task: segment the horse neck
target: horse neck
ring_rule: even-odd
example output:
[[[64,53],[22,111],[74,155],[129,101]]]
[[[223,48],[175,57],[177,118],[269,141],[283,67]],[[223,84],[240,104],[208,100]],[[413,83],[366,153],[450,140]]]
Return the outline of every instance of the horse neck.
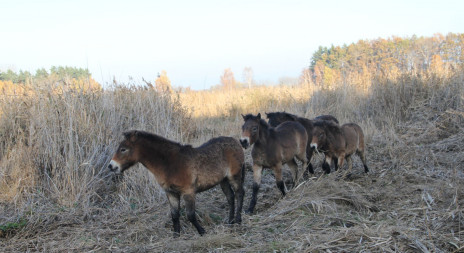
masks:
[[[270,129],[268,125],[266,123],[260,122],[259,131],[259,136],[257,141],[256,142],[258,145],[263,144],[261,145],[266,145],[268,141],[268,139],[270,135]]]
[[[157,170],[164,169],[167,164],[164,163],[168,162],[173,157],[175,157],[175,153],[179,153],[181,145],[163,138],[158,137],[153,140],[140,140],[138,149],[139,153],[140,161],[143,165],[151,170],[153,169]]]

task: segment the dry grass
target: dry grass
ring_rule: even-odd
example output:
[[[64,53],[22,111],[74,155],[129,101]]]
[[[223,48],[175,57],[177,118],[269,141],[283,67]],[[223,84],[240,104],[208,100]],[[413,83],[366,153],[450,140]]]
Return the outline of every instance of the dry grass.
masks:
[[[118,87],[95,93],[68,91],[58,95],[42,90],[32,97],[1,96],[0,141],[0,250],[7,252],[43,251],[48,252],[76,251],[155,252],[236,252],[244,251],[337,252],[458,252],[464,251],[464,171],[464,107],[464,74],[458,72],[447,77],[406,75],[390,80],[373,80],[368,90],[343,85],[327,90],[316,87],[284,87],[245,89],[224,93],[212,91],[180,95],[180,100],[162,96],[153,91],[132,87]],[[243,225],[225,226],[227,207],[225,197],[218,187],[198,195],[197,209],[199,218],[208,233],[200,238],[183,213],[181,217],[181,235],[179,239],[172,238],[172,225],[166,198],[150,173],[140,165],[131,169],[122,180],[115,180],[105,169],[122,131],[133,128],[148,130],[178,141],[197,145],[214,136],[225,135],[238,137],[242,120],[239,113],[262,113],[276,110],[284,110],[311,118],[320,114],[334,114],[343,123],[351,121],[361,124],[367,137],[367,159],[372,172],[365,176],[359,159],[355,158],[352,176],[345,179],[340,172],[323,176],[320,164],[322,157],[317,155],[312,161],[317,169],[313,178],[300,184],[281,199],[271,172],[265,169],[256,214],[243,216]],[[248,170],[245,186],[246,192],[245,206],[250,201],[252,176]],[[251,163],[248,149],[246,162]]]

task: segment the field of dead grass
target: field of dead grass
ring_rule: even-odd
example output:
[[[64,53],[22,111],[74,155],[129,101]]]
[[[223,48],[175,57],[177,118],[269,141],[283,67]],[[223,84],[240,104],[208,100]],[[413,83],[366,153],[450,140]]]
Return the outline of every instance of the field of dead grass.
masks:
[[[317,87],[262,87],[223,93],[216,91],[195,92],[193,98],[183,94],[173,98],[143,88],[122,86],[91,93],[71,91],[56,95],[41,89],[36,96],[3,96],[0,105],[0,250],[6,252],[58,252],[69,251],[86,252],[101,251],[124,252],[425,252],[462,252],[464,248],[464,147],[464,76],[461,71],[445,77],[430,75],[403,75],[391,80],[373,80],[367,92],[344,84],[328,90]],[[323,176],[320,164],[322,156],[312,158],[317,172],[307,181],[301,183],[282,199],[276,187],[272,172],[265,170],[255,215],[244,215],[242,225],[226,226],[227,202],[219,187],[197,195],[197,215],[208,233],[200,237],[182,212],[180,238],[172,238],[172,225],[166,197],[151,174],[140,165],[128,170],[122,180],[116,180],[105,168],[124,130],[136,128],[150,131],[180,142],[197,146],[212,137],[223,135],[239,137],[242,121],[241,114],[282,110],[310,118],[322,114],[333,114],[343,123],[356,122],[363,128],[367,141],[367,160],[372,172],[366,175],[359,160],[355,157],[352,177],[344,178],[338,172]],[[246,159],[248,167],[245,185],[247,207],[251,193],[250,150],[246,150]]]

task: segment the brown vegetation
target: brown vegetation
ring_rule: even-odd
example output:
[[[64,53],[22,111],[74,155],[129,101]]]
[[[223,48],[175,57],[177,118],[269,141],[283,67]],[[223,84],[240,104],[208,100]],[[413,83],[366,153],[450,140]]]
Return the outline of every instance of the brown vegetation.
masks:
[[[153,89],[119,86],[90,93],[72,89],[54,92],[55,83],[44,82],[33,89],[34,95],[0,95],[0,250],[7,252],[45,251],[50,252],[75,251],[156,252],[289,251],[326,252],[461,252],[464,248],[464,147],[464,69],[460,66],[437,66],[421,71],[414,70],[385,75],[370,75],[368,85],[354,85],[343,79],[328,86],[309,83],[299,86],[258,87],[226,91],[189,92],[170,96],[161,95]],[[365,176],[359,159],[353,159],[353,175],[347,180],[335,172],[325,176],[319,168],[323,157],[319,155],[312,157],[316,169],[314,177],[298,185],[282,198],[275,186],[273,173],[263,173],[259,199],[254,215],[242,215],[242,225],[226,225],[228,207],[219,186],[197,196],[197,217],[208,233],[200,238],[183,214],[180,219],[181,233],[179,240],[172,237],[172,223],[166,197],[152,175],[140,166],[128,171],[122,179],[114,179],[106,168],[123,131],[130,129],[143,129],[177,141],[197,146],[214,136],[224,135],[238,138],[243,121],[240,113],[285,111],[308,118],[328,113],[337,117],[341,124],[354,121],[361,126],[365,134],[367,158],[371,171]],[[250,200],[252,183],[250,152],[245,153],[248,168],[245,183],[245,202]],[[283,180],[291,178],[287,172]]]

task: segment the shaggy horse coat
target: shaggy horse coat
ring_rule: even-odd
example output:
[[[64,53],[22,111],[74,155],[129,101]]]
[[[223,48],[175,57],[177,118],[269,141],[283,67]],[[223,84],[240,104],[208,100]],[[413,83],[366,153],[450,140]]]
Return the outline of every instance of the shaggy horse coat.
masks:
[[[354,123],[345,124],[341,126],[329,121],[317,121],[314,125],[312,141],[311,141],[310,145],[312,149],[316,149],[322,151],[325,155],[325,160],[322,166],[326,173],[330,173],[330,164],[332,160],[336,161],[335,166],[336,170],[342,167],[345,159],[347,160],[348,166],[348,170],[352,170],[352,162],[351,155],[355,153],[361,158],[366,174],[369,170],[366,163],[365,152],[364,134],[360,126]]]
[[[250,114],[242,116],[245,121],[242,127],[242,136],[239,140],[245,149],[254,144],[252,151],[253,165],[253,174],[254,178],[252,198],[247,212],[253,213],[256,202],[261,180],[261,175],[263,167],[272,169],[275,177],[277,186],[283,195],[285,195],[285,187],[282,178],[282,168],[283,164],[288,164],[291,169],[295,184],[298,176],[298,166],[294,159],[295,157],[303,162],[303,168],[307,166],[306,150],[308,137],[305,129],[299,122],[286,122],[280,125],[276,128],[271,128],[261,117],[261,113],[256,116]]]
[[[276,127],[280,124],[287,121],[294,121],[298,122],[304,126],[306,130],[308,137],[308,145],[306,149],[306,153],[308,162],[307,172],[314,174],[314,169],[311,163],[311,159],[313,154],[313,149],[311,149],[309,145],[311,141],[312,137],[313,127],[314,129],[313,123],[318,120],[325,120],[332,121],[337,124],[339,123],[337,119],[330,115],[323,115],[319,116],[312,120],[288,113],[284,112],[272,112],[270,113],[266,113],[267,118],[269,123],[272,127]]]
[[[123,134],[125,138],[120,144],[108,167],[117,174],[121,174],[125,170],[139,162],[152,172],[160,186],[165,190],[170,204],[174,231],[174,236],[178,236],[180,231],[180,197],[184,200],[188,219],[201,235],[206,232],[198,222],[195,215],[195,194],[207,190],[219,184],[227,198],[229,206],[229,223],[240,223],[244,193],[243,184],[245,171],[244,166],[244,154],[239,142],[235,139],[230,137],[220,137],[212,139],[197,148],[187,145],[182,145],[157,135],[141,131],[130,131]],[[235,201],[236,197],[238,206],[234,218]]]

